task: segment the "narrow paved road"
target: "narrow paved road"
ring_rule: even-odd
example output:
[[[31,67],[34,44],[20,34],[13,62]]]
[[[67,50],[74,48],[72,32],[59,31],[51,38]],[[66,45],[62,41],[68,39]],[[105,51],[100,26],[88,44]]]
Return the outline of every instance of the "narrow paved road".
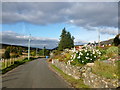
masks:
[[[63,79],[58,76],[52,71],[49,68],[45,59],[38,59],[34,60],[30,62],[24,64],[20,66],[9,72],[5,75],[4,75],[2,79],[3,79],[2,84],[4,88],[68,88],[68,86],[64,81]]]

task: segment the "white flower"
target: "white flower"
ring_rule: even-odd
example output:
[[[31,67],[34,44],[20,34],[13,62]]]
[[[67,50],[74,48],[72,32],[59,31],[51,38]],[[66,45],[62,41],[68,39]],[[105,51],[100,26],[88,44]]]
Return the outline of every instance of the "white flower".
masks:
[[[90,53],[87,53],[87,57],[89,54]]]
[[[96,56],[93,57],[96,58]]]
[[[84,62],[83,60],[82,63]]]
[[[81,56],[76,57],[79,59],[80,57]]]
[[[87,52],[87,50],[84,51]]]
[[[91,58],[90,60],[92,60]]]
[[[84,57],[87,59],[89,59],[89,57]]]
[[[101,55],[101,52],[98,53]]]
[[[95,51],[93,51],[93,54],[95,54]]]
[[[72,59],[71,62],[73,61]]]

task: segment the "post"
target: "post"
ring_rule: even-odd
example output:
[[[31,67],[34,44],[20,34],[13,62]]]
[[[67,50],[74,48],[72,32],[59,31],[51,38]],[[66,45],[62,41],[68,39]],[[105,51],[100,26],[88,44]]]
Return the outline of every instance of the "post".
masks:
[[[28,46],[28,61],[30,58],[30,38],[31,34],[29,37]]]
[[[37,47],[36,49],[36,58],[37,56]]]
[[[100,46],[100,30],[98,30],[98,46]]]

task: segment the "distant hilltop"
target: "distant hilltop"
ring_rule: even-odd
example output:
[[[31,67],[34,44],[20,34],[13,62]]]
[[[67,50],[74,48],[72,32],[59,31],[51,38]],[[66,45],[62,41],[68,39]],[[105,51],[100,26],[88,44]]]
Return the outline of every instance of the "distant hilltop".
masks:
[[[114,39],[108,39],[110,40],[101,41],[100,44],[102,45],[106,45],[113,44]]]
[[[0,43],[0,45],[2,49],[6,49],[8,46],[21,47],[27,50],[29,48],[26,46],[16,45],[8,44]],[[32,50],[36,49],[35,47],[31,47]],[[39,48],[37,49],[42,50],[43,49]]]

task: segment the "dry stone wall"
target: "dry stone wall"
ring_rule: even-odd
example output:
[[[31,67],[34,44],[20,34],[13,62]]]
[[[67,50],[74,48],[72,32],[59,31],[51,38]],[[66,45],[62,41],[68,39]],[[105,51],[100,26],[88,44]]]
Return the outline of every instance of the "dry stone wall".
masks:
[[[59,68],[60,69],[65,73],[68,75],[69,75],[75,78],[75,79],[79,79],[82,78],[85,84],[91,86],[93,88],[115,88],[119,86],[118,84],[120,84],[120,81],[119,83],[118,79],[108,79],[97,75],[93,73],[92,74],[92,70],[91,67],[86,65],[83,67],[79,67],[64,63],[65,62],[61,62],[57,60],[52,60],[52,64]]]

